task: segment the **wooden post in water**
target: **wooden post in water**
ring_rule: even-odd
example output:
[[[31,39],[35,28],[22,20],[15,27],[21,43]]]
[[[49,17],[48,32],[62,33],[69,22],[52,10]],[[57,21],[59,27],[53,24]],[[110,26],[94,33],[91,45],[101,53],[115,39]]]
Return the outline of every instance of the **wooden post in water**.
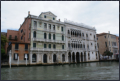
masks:
[[[9,65],[11,69],[11,49],[9,52]]]

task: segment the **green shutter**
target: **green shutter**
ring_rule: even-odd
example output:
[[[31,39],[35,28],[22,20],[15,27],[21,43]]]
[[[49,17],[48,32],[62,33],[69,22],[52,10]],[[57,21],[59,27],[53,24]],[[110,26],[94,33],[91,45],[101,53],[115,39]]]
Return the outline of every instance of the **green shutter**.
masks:
[[[51,44],[49,44],[49,48],[51,48]]]
[[[51,39],[51,34],[49,34],[49,39]]]
[[[36,43],[33,43],[33,47],[36,47]]]
[[[46,44],[44,44],[44,48],[46,48]]]
[[[64,45],[62,45],[62,49],[64,49]]]

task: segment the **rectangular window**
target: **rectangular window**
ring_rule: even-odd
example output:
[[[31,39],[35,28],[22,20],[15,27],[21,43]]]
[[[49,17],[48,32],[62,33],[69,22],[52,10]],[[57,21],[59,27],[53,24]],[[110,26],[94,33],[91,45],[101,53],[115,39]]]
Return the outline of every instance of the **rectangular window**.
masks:
[[[64,45],[62,45],[62,49],[64,49]]]
[[[18,53],[14,53],[14,60],[18,60]]]
[[[15,46],[15,50],[18,50],[19,44],[16,43]]]
[[[44,44],[44,48],[46,48],[46,44]]]
[[[21,29],[21,34],[23,31],[23,29]]]
[[[107,46],[107,42],[105,42],[106,48]]]
[[[15,36],[15,40],[17,40],[17,36]]]
[[[106,39],[106,36],[105,37]]]
[[[63,27],[61,27],[61,31],[63,31]]]
[[[51,39],[51,34],[49,34],[49,39]]]
[[[29,59],[29,54],[24,54],[24,60],[26,60],[26,57],[28,61]]]
[[[34,21],[34,27],[37,27],[37,21]]]
[[[13,38],[11,37],[13,36],[9,35],[9,39]]]
[[[51,44],[49,44],[49,48],[51,48]]]
[[[54,20],[55,20],[54,16],[53,19]]]
[[[62,34],[62,41],[64,41],[64,36]]]
[[[49,24],[49,29],[51,29],[51,24]]]
[[[44,18],[46,18],[46,15],[44,15]]]
[[[97,42],[98,47],[99,49],[99,44]]]
[[[56,45],[54,44],[53,43],[53,48],[56,49]]]
[[[53,30],[55,30],[55,25],[53,25]]]
[[[33,43],[33,47],[36,48],[36,43]]]
[[[30,32],[29,34],[29,39],[30,37]]]
[[[28,50],[28,44],[25,44],[25,50]]]
[[[21,35],[21,41],[23,37]]]
[[[47,29],[47,23],[44,23],[44,28]]]
[[[55,40],[55,34],[53,34],[53,40]]]
[[[110,42],[109,40],[109,44],[110,46]]]

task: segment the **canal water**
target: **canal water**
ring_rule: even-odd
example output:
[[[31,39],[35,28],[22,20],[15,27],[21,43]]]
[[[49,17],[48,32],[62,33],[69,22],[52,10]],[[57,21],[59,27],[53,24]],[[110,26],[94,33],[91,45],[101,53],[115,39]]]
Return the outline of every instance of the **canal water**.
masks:
[[[9,68],[1,68],[1,80],[119,80],[119,62],[93,62],[91,63],[84,63],[72,64],[68,65],[70,64],[63,65],[41,66],[22,67],[12,67],[11,69]]]

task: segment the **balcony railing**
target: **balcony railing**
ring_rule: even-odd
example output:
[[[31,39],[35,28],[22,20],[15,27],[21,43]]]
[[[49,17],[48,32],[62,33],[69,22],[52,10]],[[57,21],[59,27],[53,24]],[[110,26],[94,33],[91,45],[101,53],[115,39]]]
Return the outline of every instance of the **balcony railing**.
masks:
[[[98,40],[94,38],[95,43],[96,41]]]
[[[83,51],[86,51],[86,48],[83,48]]]
[[[82,37],[83,40],[85,40],[85,37]]]
[[[37,30],[37,27],[33,27],[34,30]]]
[[[50,48],[52,49],[48,48],[32,48],[29,50],[34,51],[66,51],[66,49],[54,49]]]
[[[98,51],[98,49],[95,49],[95,51]]]
[[[68,37],[71,37],[70,33],[69,35],[68,33]]]
[[[33,38],[33,41],[37,41],[44,42],[50,42],[61,43],[65,43],[65,41],[59,40],[46,39]]]
[[[87,38],[86,36],[86,40],[89,40],[88,36]]]
[[[17,41],[19,39],[14,37],[9,37],[9,40],[13,40]]]
[[[87,47],[87,51],[90,51],[89,47],[88,49]]]
[[[73,47],[68,47],[68,51],[69,49],[71,52],[72,48]]]
[[[118,46],[111,46],[114,48],[118,48]]]

